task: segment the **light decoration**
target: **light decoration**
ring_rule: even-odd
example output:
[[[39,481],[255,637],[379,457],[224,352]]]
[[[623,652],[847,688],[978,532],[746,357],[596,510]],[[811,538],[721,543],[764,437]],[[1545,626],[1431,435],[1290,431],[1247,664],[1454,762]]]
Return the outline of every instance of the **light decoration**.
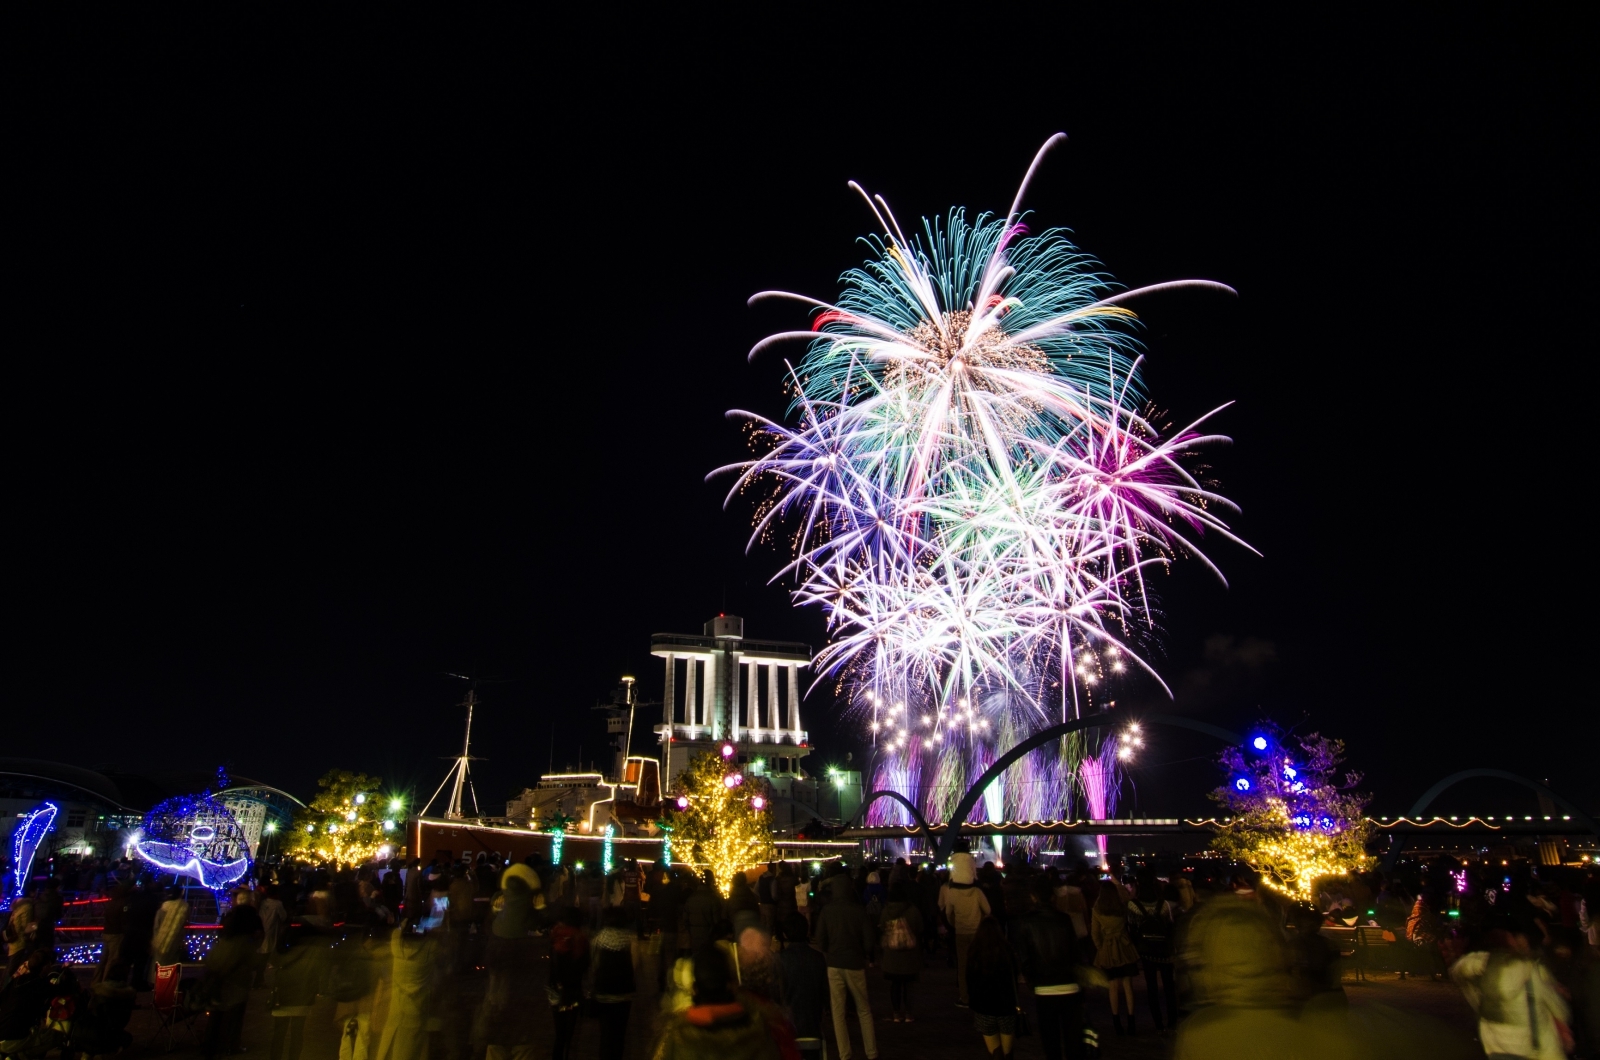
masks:
[[[1297,739],[1303,757],[1297,766],[1286,759],[1266,758],[1248,760],[1240,748],[1227,748],[1220,759],[1231,780],[1210,795],[1228,812],[1212,841],[1213,850],[1246,863],[1259,873],[1262,883],[1299,901],[1310,902],[1316,879],[1363,870],[1373,861],[1364,850],[1371,827],[1363,813],[1369,797],[1353,790],[1360,780],[1359,773],[1337,773],[1344,756],[1344,743],[1313,733]],[[1273,744],[1282,747],[1283,735],[1274,727],[1267,728]],[[1256,736],[1251,745],[1267,742],[1267,736]]]
[[[551,837],[550,846],[550,857],[552,865],[560,865],[564,843],[565,830],[561,828],[553,828],[550,833]]]
[[[614,846],[613,842],[616,830],[614,822],[608,822],[604,829],[602,849],[602,875],[609,876],[613,870],[614,864]]]
[[[24,893],[37,850],[45,835],[53,828],[54,822],[59,813],[59,807],[52,803],[46,802],[19,818],[12,834],[11,870],[12,882],[8,894],[1,896],[8,899],[20,896]]]
[[[656,821],[656,826],[661,835],[660,862],[662,866],[672,866],[672,835],[673,829],[670,823],[664,819]]]
[[[733,876],[752,866],[772,859],[771,822],[764,782],[757,777],[748,781],[735,771],[733,760],[708,752],[696,756],[676,781],[678,809],[672,815],[671,830],[676,847],[674,854],[684,861],[710,868],[722,896],[730,896]]]
[[[307,806],[297,810],[283,853],[307,860],[344,867],[354,867],[373,861],[386,841],[384,823],[386,819],[366,795],[380,788],[380,778],[346,770],[334,769],[318,780],[318,790]]]
[[[1110,685],[1134,668],[1157,676],[1142,655],[1157,633],[1147,573],[1187,554],[1216,570],[1197,545],[1209,533],[1241,544],[1221,517],[1234,507],[1185,469],[1203,447],[1227,440],[1202,427],[1214,412],[1178,430],[1165,429],[1147,405],[1130,300],[1179,286],[1232,290],[1204,279],[1122,291],[1057,228],[1030,235],[1020,208],[1028,182],[1059,134],[1041,148],[1005,216],[954,211],[908,238],[883,198],[858,190],[879,224],[868,262],[847,272],[836,304],[782,291],[762,291],[750,300],[783,299],[811,307],[810,328],[776,333],[756,345],[750,356],[786,341],[806,343],[805,357],[786,372],[794,425],[739,410],[757,456],[714,471],[735,475],[728,499],[749,492],[757,503],[751,546],[791,528],[792,555],[777,576],[795,579],[794,602],[823,609],[831,637],[812,665],[820,678],[837,678],[879,748],[878,777],[917,778],[910,796],[932,816],[945,817],[994,750],[1109,699]],[[1060,804],[1075,787],[1089,794],[1077,762],[1100,757],[1100,738],[1064,742],[1060,759],[1030,755],[1010,771],[1004,798]],[[872,813],[905,813],[884,801]],[[907,718],[929,719],[911,735]]]
[[[196,796],[184,796],[166,800],[156,805],[142,820],[140,839],[131,846],[134,854],[161,871],[192,878],[211,891],[221,891],[245,876],[251,864],[248,841],[243,829],[225,805],[207,792]]]

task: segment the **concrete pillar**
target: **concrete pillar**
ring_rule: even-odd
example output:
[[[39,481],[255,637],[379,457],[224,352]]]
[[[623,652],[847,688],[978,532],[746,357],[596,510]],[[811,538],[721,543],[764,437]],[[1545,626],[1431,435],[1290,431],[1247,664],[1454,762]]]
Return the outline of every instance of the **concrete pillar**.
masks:
[[[684,714],[686,723],[692,726],[698,726],[700,722],[699,711],[698,678],[698,670],[699,658],[693,654],[686,657],[687,664],[685,700]]]
[[[766,667],[767,678],[766,683],[766,714],[769,722],[768,728],[774,732],[780,728],[779,716],[779,689],[778,666],[769,663]]]
[[[759,666],[755,661],[751,661],[746,664],[747,674],[747,701],[748,719],[750,727],[759,732],[761,724],[759,714],[760,705],[759,684]]]
[[[727,658],[723,652],[714,652],[706,659],[706,687],[703,694],[706,704],[706,710],[713,740],[720,740],[723,736],[723,715],[727,700],[724,686],[725,676],[721,672]]]
[[[802,729],[801,728],[799,706],[800,700],[799,679],[798,674],[800,665],[792,663],[788,665],[789,693],[789,719],[794,741],[798,746]]]
[[[676,720],[676,656],[669,653],[666,657],[665,687],[663,699],[663,722],[670,727]]]
[[[739,742],[740,726],[739,654],[730,652],[725,657],[728,673],[727,684],[729,700],[729,715],[730,739],[735,743]]]

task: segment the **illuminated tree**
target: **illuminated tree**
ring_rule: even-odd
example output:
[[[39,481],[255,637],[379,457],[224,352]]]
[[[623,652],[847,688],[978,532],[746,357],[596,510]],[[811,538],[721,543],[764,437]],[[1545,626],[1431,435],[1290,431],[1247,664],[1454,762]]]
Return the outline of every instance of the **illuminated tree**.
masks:
[[[379,778],[335,768],[318,781],[319,790],[307,807],[297,811],[284,843],[284,854],[320,862],[348,866],[364,864],[376,858],[381,847],[396,842],[399,826],[396,817],[401,807],[381,794]]]
[[[730,894],[734,875],[772,858],[770,793],[762,780],[744,776],[734,758],[733,744],[722,744],[721,754],[706,752],[694,758],[678,778],[668,800],[673,860],[710,868],[724,898]]]
[[[1219,759],[1229,779],[1210,795],[1229,815],[1211,844],[1214,850],[1251,865],[1266,885],[1302,902],[1311,900],[1315,880],[1362,870],[1372,863],[1365,850],[1370,831],[1364,812],[1370,796],[1353,791],[1362,776],[1357,772],[1337,773],[1344,756],[1344,743],[1314,734],[1293,738],[1269,723],[1261,725],[1243,748],[1228,748]]]

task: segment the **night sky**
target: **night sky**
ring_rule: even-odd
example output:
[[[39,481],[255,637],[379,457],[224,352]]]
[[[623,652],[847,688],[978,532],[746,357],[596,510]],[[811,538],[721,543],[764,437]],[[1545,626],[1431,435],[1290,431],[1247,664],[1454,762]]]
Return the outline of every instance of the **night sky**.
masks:
[[[750,517],[703,476],[747,453],[729,407],[782,414],[781,355],[745,362],[756,338],[807,321],[799,307],[745,305],[766,287],[832,297],[873,221],[845,181],[883,193],[903,221],[956,206],[1003,211],[1038,145],[1065,130],[1028,196],[1035,226],[1064,226],[1125,285],[1201,276],[1234,285],[1238,299],[1187,293],[1142,302],[1151,393],[1179,421],[1235,400],[1216,425],[1236,441],[1209,461],[1262,558],[1214,541],[1228,589],[1191,561],[1163,580],[1165,706],[1150,687],[1123,689],[1118,708],[1166,709],[1237,727],[1261,716],[1346,739],[1381,812],[1398,813],[1439,776],[1472,765],[1513,769],[1598,809],[1586,509],[1592,300],[1593,91],[1570,26],[1488,22],[1440,9],[1404,22],[1037,21],[1022,11],[961,24],[827,20],[630,22],[619,10],[598,27],[449,12],[410,21],[58,22],[7,32],[6,650],[0,752],[127,770],[218,765],[304,794],[327,767],[361,768],[431,792],[460,743],[462,672],[482,678],[477,793],[490,812],[537,775],[602,753],[594,705],[628,672],[660,696],[651,632],[693,632],[719,610],[745,615],[751,636],[823,643],[821,617],[789,608],[773,551],[743,552]],[[1141,811],[1201,810],[1215,744],[1163,733],[1133,771]],[[820,764],[863,752],[815,695],[807,713]],[[1522,788],[1459,788],[1447,811],[1535,812]]]

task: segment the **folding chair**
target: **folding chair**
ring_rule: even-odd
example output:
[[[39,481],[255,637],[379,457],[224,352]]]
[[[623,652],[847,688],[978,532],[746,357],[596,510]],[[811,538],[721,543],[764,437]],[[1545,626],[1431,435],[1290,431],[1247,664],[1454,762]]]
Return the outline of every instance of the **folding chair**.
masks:
[[[159,1019],[158,1028],[151,1040],[152,1044],[165,1032],[167,1043],[164,1051],[169,1052],[173,1049],[176,1028],[181,1024],[186,1025],[198,1044],[199,1039],[192,1022],[194,1013],[187,1011],[181,986],[182,964],[163,965],[157,963],[152,1006]]]

